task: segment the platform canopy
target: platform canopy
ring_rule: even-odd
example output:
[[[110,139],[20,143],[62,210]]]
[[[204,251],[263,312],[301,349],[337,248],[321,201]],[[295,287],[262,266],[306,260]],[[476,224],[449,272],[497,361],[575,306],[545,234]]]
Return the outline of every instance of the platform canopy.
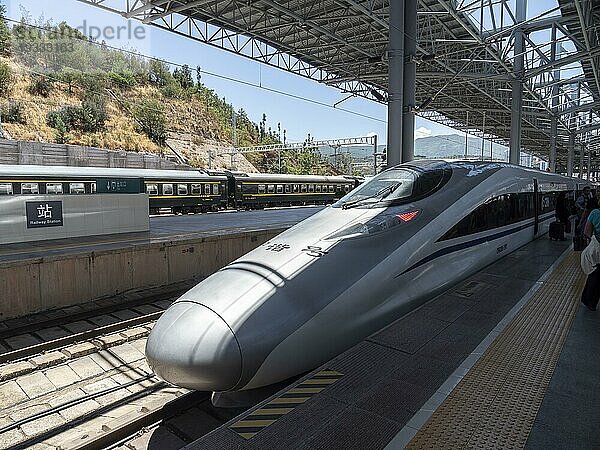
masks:
[[[599,0],[560,0],[552,10],[530,14],[526,20],[517,22],[515,10],[518,0],[418,0],[416,104],[420,116],[504,144],[510,141],[513,80],[523,80],[522,149],[547,160],[552,142],[551,135],[556,134],[557,164],[563,167],[567,164],[569,144],[592,151],[592,165],[598,165],[600,118],[595,112],[600,100],[599,66],[600,50],[597,33]],[[388,73],[389,0],[79,0],[144,22],[326,84],[345,92],[383,103],[387,103]],[[514,55],[516,31],[524,32],[525,52]],[[514,60],[523,54],[525,66],[520,75],[515,74]],[[580,159],[571,154],[576,167]],[[556,133],[553,132],[552,116],[555,120]]]

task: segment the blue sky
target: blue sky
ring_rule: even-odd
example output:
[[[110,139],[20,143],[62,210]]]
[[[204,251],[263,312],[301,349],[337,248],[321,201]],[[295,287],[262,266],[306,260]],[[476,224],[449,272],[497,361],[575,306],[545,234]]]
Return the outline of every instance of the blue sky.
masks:
[[[122,39],[106,40],[109,44],[121,47],[134,48],[143,54],[194,67],[201,66],[203,70],[258,84],[332,105],[347,96],[337,90],[318,83],[191,40],[153,27],[147,27],[136,21],[128,21],[120,16],[73,0],[3,0],[8,7],[8,16],[12,19],[20,19],[24,7],[35,21],[41,17],[57,22],[65,21],[75,27],[86,27],[89,34],[98,28],[127,26],[142,39],[130,38],[124,29]],[[253,121],[259,122],[265,112],[269,123],[275,130],[278,120],[287,131],[288,141],[302,141],[308,133],[320,139],[368,135],[374,133],[378,134],[380,143],[386,143],[386,106],[358,98],[352,98],[344,102],[340,106],[377,119],[359,117],[333,109],[305,102],[256,88],[209,76],[203,74],[203,83],[223,96],[238,109],[244,107]],[[417,137],[457,132],[417,117]],[[528,2],[536,7],[530,7],[529,16],[556,4],[556,0],[538,0]]]

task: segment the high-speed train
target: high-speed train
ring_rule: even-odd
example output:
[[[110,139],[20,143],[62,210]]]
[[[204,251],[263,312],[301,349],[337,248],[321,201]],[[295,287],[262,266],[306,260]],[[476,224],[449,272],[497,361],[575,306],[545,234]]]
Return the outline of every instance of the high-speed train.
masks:
[[[549,223],[554,220],[556,199],[560,192],[574,191],[584,187],[584,181],[507,164],[420,160],[388,169],[354,190],[337,202],[233,262],[206,279],[178,299],[156,323],[147,341],[146,357],[157,375],[173,384],[198,390],[225,391],[247,390],[273,384],[317,367],[471,274],[547,232]]]

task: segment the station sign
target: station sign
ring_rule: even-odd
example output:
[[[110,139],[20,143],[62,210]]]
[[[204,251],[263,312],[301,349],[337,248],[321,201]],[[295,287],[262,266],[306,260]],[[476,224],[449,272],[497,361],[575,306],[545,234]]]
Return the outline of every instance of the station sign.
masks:
[[[123,194],[133,194],[142,192],[141,189],[141,179],[137,178],[123,178],[121,179],[111,178],[96,179],[97,193]]]
[[[26,202],[27,228],[39,228],[63,226],[63,214],[62,201],[41,201],[39,202]]]

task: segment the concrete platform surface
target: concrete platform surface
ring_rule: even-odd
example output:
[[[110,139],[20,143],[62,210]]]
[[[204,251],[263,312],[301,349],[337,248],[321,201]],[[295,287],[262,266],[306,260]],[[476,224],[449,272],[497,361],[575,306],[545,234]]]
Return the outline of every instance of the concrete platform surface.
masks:
[[[252,211],[231,211],[201,214],[176,216],[162,216],[150,217],[150,232],[66,239],[15,244],[0,245],[0,263],[18,261],[49,256],[57,256],[95,251],[121,249],[133,246],[173,240],[181,240],[209,236],[274,229],[289,227],[311,216],[324,207],[302,207],[282,208]]]
[[[400,319],[299,380],[292,388],[323,370],[336,371],[343,374],[341,378],[263,428],[249,439],[235,432],[231,426],[247,415],[230,422],[186,447],[186,449],[248,449],[277,448],[302,449],[381,449],[393,442],[388,448],[403,448],[427,418],[422,416],[423,410],[436,408],[468,372],[479,349],[487,347],[495,338],[494,328],[509,322],[528,295],[543,283],[540,279],[566,251],[569,244],[565,242],[551,242],[546,238],[540,238],[482,270],[440,296]],[[529,448],[552,448],[546,429],[554,427],[554,433],[561,434],[561,428],[571,432],[565,439],[572,444],[570,448],[588,448],[581,444],[581,428],[597,430],[599,423],[596,396],[583,407],[580,402],[585,390],[598,385],[598,315],[585,310],[579,312],[564,352],[528,443]],[[249,413],[286,394],[287,389],[253,408]],[[556,423],[559,418],[564,422],[577,422],[563,425]],[[581,313],[588,313],[583,323],[580,319]],[[576,370],[584,372],[574,378]],[[562,415],[565,407],[570,413]],[[595,449],[600,447],[594,440]]]

